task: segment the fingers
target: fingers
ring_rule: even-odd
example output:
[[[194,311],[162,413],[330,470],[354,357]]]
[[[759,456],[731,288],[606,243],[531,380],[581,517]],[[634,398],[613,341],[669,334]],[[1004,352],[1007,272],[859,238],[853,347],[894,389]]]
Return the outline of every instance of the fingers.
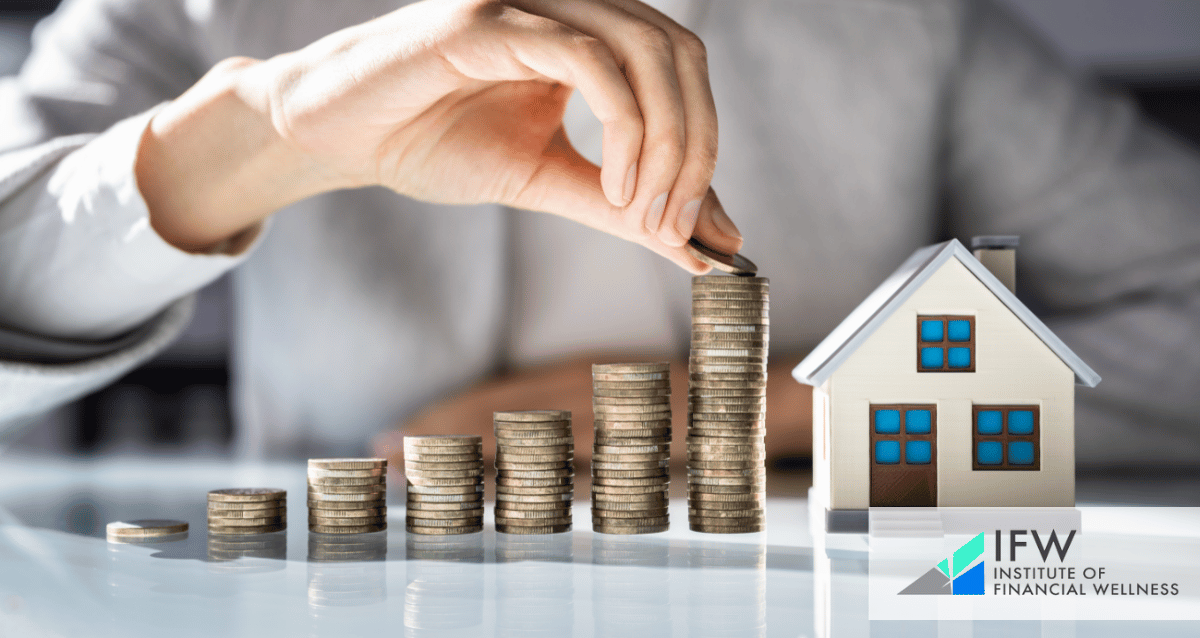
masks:
[[[578,154],[560,129],[547,151],[543,162],[536,171],[514,205],[531,210],[554,213],[593,228],[642,245],[667,258],[693,274],[704,274],[712,268],[696,259],[684,248],[665,245],[657,236],[631,229],[622,216],[623,209],[608,202],[600,188],[599,168]]]
[[[604,125],[603,152],[604,166],[601,172],[601,182],[606,200],[614,206],[623,207],[633,200],[634,181],[643,145],[643,120],[637,99],[612,52],[605,43],[557,21],[508,7],[488,5],[493,14],[485,17],[498,28],[482,32],[492,38],[493,49],[503,55],[476,57],[448,55],[451,63],[462,72],[475,79],[490,81],[521,79],[546,79],[578,88],[595,115]],[[506,56],[520,68],[508,68],[499,59]]]
[[[669,18],[635,0],[510,0],[516,7],[554,19],[597,38],[609,46],[627,76],[639,106],[645,132],[638,163],[634,199],[621,214],[630,227],[641,226],[646,233],[656,234],[667,246],[683,247],[695,226],[715,167],[717,148],[717,118],[709,82],[704,47],[698,38]],[[608,169],[609,156],[606,149],[604,170]]]
[[[702,203],[694,230],[689,236],[694,236],[707,246],[724,253],[732,255],[740,251],[743,243],[741,233],[726,213],[714,191],[710,186]]]

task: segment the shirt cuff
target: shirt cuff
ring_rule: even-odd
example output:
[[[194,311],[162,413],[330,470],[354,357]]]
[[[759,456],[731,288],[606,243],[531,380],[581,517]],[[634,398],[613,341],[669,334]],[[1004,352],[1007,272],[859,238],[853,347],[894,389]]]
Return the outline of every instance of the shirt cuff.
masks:
[[[151,227],[148,209],[136,182],[134,167],[143,133],[161,106],[122,121],[62,158],[53,168],[39,175],[0,208],[0,215],[20,222],[0,232],[0,255],[4,255],[0,277],[0,322],[16,329],[51,337],[77,339],[108,339],[140,326],[175,300],[203,286],[243,261],[261,241],[265,227],[258,225],[221,244],[206,254],[188,253],[169,244]]]

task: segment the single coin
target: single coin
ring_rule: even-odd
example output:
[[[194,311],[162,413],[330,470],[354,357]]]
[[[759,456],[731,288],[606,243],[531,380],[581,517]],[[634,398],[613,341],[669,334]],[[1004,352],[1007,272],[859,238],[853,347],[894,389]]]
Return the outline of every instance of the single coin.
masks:
[[[531,526],[544,527],[572,524],[572,519],[571,515],[555,517],[527,518],[520,518],[496,515],[495,519],[495,523],[498,527],[502,525],[510,527],[529,527]]]
[[[408,484],[406,489],[408,494],[430,495],[443,496],[477,494],[482,494],[484,491],[484,486],[481,478],[471,483],[463,485],[439,486],[435,485],[431,486]]]
[[[493,417],[495,421],[511,421],[515,422],[530,421],[567,421],[571,419],[571,412],[568,410],[532,410],[528,411],[500,411],[494,412]]]
[[[597,517],[593,516],[593,525],[600,525],[614,527],[631,526],[635,527],[642,526],[664,525],[669,523],[669,516],[649,517],[630,519],[606,518]]]
[[[633,373],[668,372],[670,368],[670,362],[648,362],[646,363],[625,363],[603,364],[592,364],[592,373]]]
[[[357,502],[368,502],[372,503],[385,500],[386,493],[382,491],[370,493],[352,494],[333,494],[320,492],[309,490],[307,496],[309,501],[334,501]]]
[[[272,525],[286,522],[287,518],[286,514],[265,517],[243,518],[207,517],[208,524],[228,526],[253,526]]]
[[[418,509],[424,511],[461,511],[478,508],[483,506],[483,500],[456,502],[436,502],[414,501],[406,501],[406,508],[410,510]]]
[[[573,463],[569,461],[563,461],[538,462],[511,462],[497,461],[495,466],[498,471],[508,472],[513,471],[539,471],[562,470],[573,470]]]
[[[669,381],[670,376],[669,371],[658,371],[656,372],[618,372],[614,373],[598,372],[593,372],[592,377],[594,382],[623,382]]]
[[[670,454],[669,443],[664,443],[660,445],[613,446],[607,445],[593,445],[593,456],[610,454],[615,455],[644,454]]]
[[[428,481],[451,481],[443,484],[450,485],[465,484],[483,477],[485,470],[483,468],[468,470],[424,470],[406,469],[404,475],[407,480],[417,484],[435,484]]]
[[[309,531],[318,533],[329,534],[358,534],[371,533],[385,531],[387,527],[386,523],[378,523],[380,524],[344,526],[338,526],[309,524]]]
[[[404,459],[406,463],[411,462],[428,463],[465,462],[481,460],[482,456],[481,452],[454,454],[426,454],[422,452],[405,452]]]
[[[525,487],[529,488],[559,486],[573,485],[573,477],[554,478],[544,479],[512,478],[502,476],[498,476],[496,480],[497,486],[518,487]]]
[[[668,468],[670,464],[669,460],[647,461],[611,462],[598,461],[594,460],[591,465],[593,471],[600,470],[622,471],[623,470],[649,470],[659,468]]]
[[[571,501],[531,502],[521,502],[498,500],[493,508],[497,511],[513,510],[528,511],[538,510],[547,511],[564,511],[571,508]]]
[[[516,494],[498,493],[496,496],[497,503],[501,502],[522,503],[540,503],[544,502],[548,503],[569,502],[573,499],[573,492],[564,492],[566,493],[546,494],[539,495],[533,494],[520,495]]]
[[[692,315],[694,323],[697,319],[724,317],[746,319],[748,324],[755,324],[760,323],[757,319],[769,317],[769,303],[764,301],[745,306],[726,305],[708,306],[696,302],[692,303]],[[732,305],[737,302],[727,302]]]
[[[765,487],[765,476],[747,477],[709,477],[689,476],[688,479],[689,486],[742,486]]]
[[[691,379],[692,388],[734,389],[745,390],[755,387],[755,384],[762,384],[765,388],[765,381],[736,381],[724,380],[702,379]]]
[[[483,447],[481,442],[470,443],[466,444],[448,444],[428,445],[421,443],[406,442],[404,447],[405,451],[405,455],[419,455],[426,456],[467,454],[476,453],[481,453]]]
[[[617,398],[640,399],[669,399],[671,392],[669,387],[658,388],[632,389],[601,387],[593,387],[593,399],[598,398]]]
[[[758,376],[767,374],[767,366],[763,364],[718,365],[711,364],[691,364],[689,367],[689,373],[695,375],[711,375],[716,374],[727,375]]]
[[[755,509],[761,512],[765,505],[765,495],[755,495],[754,499],[739,501],[716,501],[695,499],[689,498],[689,507],[693,509],[701,511],[712,510],[724,511],[735,510],[748,510]]]
[[[324,479],[335,478],[339,479],[358,478],[382,478],[386,473],[386,469],[380,468],[345,470],[336,469],[332,470],[309,468],[307,471],[307,475],[310,480],[315,479]]]
[[[706,429],[703,436],[690,433],[686,440],[689,451],[698,446],[710,446],[715,452],[724,453],[750,452],[763,449],[764,439],[762,435],[747,435],[741,434],[726,436],[712,436]],[[752,447],[752,450],[727,450],[728,446]]]
[[[419,476],[407,476],[406,481],[409,486],[437,487],[462,487],[478,485],[482,485],[483,478],[482,474],[473,477],[455,478],[434,478]]]
[[[447,527],[466,526],[482,524],[482,515],[475,517],[467,517],[452,519],[440,519],[420,518],[406,517],[406,526],[423,527]]]
[[[569,436],[561,437],[545,437],[513,438],[497,436],[498,446],[502,449],[507,446],[510,447],[522,447],[549,446],[573,444],[573,438]]]
[[[655,468],[643,470],[619,470],[597,469],[593,468],[592,473],[593,479],[602,478],[618,478],[625,479],[665,477],[669,476],[669,471],[665,468]]]
[[[478,435],[411,435],[403,437],[406,450],[411,446],[418,448],[459,447],[482,446],[482,436]]]
[[[427,510],[411,508],[407,509],[406,516],[410,518],[445,520],[454,520],[479,517],[483,516],[484,508],[480,507],[478,508],[469,510],[447,511]]]
[[[208,534],[250,535],[272,533],[286,529],[286,524],[280,524],[257,526],[238,526],[216,525],[211,523],[207,525]]]
[[[765,498],[764,494],[754,493],[711,493],[696,491],[689,491],[688,497],[689,503],[693,502],[706,503],[739,503],[744,504],[752,502],[757,502]]]
[[[373,469],[385,469],[387,466],[387,459],[381,458],[323,458],[319,459],[308,459],[308,469],[331,470],[350,470]]]
[[[495,516],[498,518],[510,519],[507,522],[511,523],[513,519],[531,520],[536,519],[556,519],[569,518],[570,512],[561,508],[547,510],[537,509],[503,508],[499,507],[495,510]],[[546,523],[539,521],[539,524],[557,524],[555,523]]]
[[[594,420],[594,429],[598,432],[611,433],[615,435],[628,435],[623,431],[630,430],[660,430],[670,428],[672,421],[668,418],[663,419],[647,420],[640,421],[618,420],[611,421],[603,419],[598,419]]]
[[[599,379],[593,379],[592,385],[594,393],[599,390],[670,390],[671,387],[669,377],[661,379],[655,379],[632,381],[614,381]]]
[[[723,445],[717,444],[701,443],[697,442],[693,439],[689,439],[686,444],[686,449],[688,453],[698,453],[702,454],[706,453],[729,454],[753,454],[763,451],[762,444],[740,444],[734,443]]]
[[[603,519],[620,523],[631,522],[644,519],[656,519],[668,516],[668,508],[664,506],[659,506],[651,508],[639,509],[629,509],[601,508],[594,504],[592,510],[592,515],[594,519]]]
[[[767,357],[751,356],[716,357],[706,356],[691,356],[689,359],[689,366],[733,365],[738,366],[765,366],[767,363]]]
[[[564,494],[572,492],[576,487],[572,484],[564,485],[539,486],[531,487],[522,487],[503,485],[496,485],[496,494],[529,495]]]
[[[594,484],[591,486],[592,492],[592,497],[603,496],[646,496],[662,494],[668,492],[669,484],[641,485],[632,486],[600,485]]]
[[[359,510],[373,508],[381,508],[385,507],[386,501],[382,498],[366,501],[348,501],[316,500],[308,499],[307,504],[308,509],[329,510]]]
[[[308,525],[346,527],[386,524],[386,517],[361,517],[357,518],[345,517],[333,518],[309,515],[308,520]]]
[[[653,507],[660,507],[665,508],[670,501],[665,492],[655,495],[613,495],[593,494],[591,502],[594,509],[609,510],[640,510]],[[647,496],[652,498],[643,498]]]
[[[751,485],[722,485],[700,484],[689,484],[688,489],[689,499],[694,495],[702,494],[723,495],[735,495],[760,494],[765,491],[765,482]]]
[[[733,324],[725,325],[703,324],[693,324],[691,332],[694,338],[698,334],[711,334],[728,333],[751,338],[764,338],[760,335],[769,335],[769,326],[756,324]]]
[[[666,395],[649,397],[613,397],[594,395],[592,399],[593,406],[652,406],[658,409],[666,408],[670,408],[670,396]]]
[[[593,455],[592,464],[599,463],[609,464],[616,463],[643,463],[669,461],[671,457],[670,452],[656,452],[650,453],[612,454],[611,453],[599,454]],[[637,468],[626,468],[610,467],[607,469],[639,469]]]
[[[727,527],[738,527],[756,524],[761,524],[765,522],[765,515],[760,511],[755,515],[740,517],[722,517],[693,515],[689,514],[689,522],[701,524],[708,526]]]
[[[744,519],[748,518],[753,519],[764,520],[765,515],[762,508],[757,507],[742,509],[700,509],[689,507],[689,518],[695,519],[704,522],[703,519]]]
[[[768,298],[752,299],[692,299],[692,309],[744,309],[755,310],[769,307],[769,295]]]
[[[571,430],[567,428],[518,430],[518,431],[496,428],[495,435],[499,446],[503,446],[511,441],[533,441],[532,445],[543,445],[543,443],[536,442],[544,439],[551,439],[567,437],[571,437]]]
[[[671,411],[645,412],[615,412],[604,410],[599,410],[594,412],[595,421],[607,423],[632,422],[665,421],[669,421],[672,416]]]
[[[668,414],[671,410],[670,403],[666,401],[653,403],[642,402],[627,404],[606,404],[593,401],[593,414],[653,414],[666,412]],[[654,420],[652,419],[640,419],[643,420]]]
[[[310,483],[307,490],[311,493],[314,492],[325,494],[369,494],[378,493],[386,491],[386,485],[382,484],[364,485],[314,485]]]
[[[708,525],[701,523],[691,522],[689,526],[690,530],[701,533],[727,534],[734,533],[755,533],[762,532],[765,528],[765,523],[756,523],[743,526],[734,527],[716,526]]]
[[[769,284],[769,279],[765,277],[730,277],[723,275],[700,275],[692,278],[692,283],[693,287],[711,285],[726,285],[742,287],[746,287],[758,285],[765,286]]]
[[[749,289],[739,290],[720,290],[714,289],[706,290],[701,288],[692,290],[692,298],[693,302],[700,301],[764,301],[769,299],[769,292]]]
[[[518,448],[501,448],[497,449],[497,455],[502,456],[506,455],[515,456],[542,455],[566,456],[572,454],[574,450],[573,443],[545,446],[522,446]]]
[[[287,507],[277,507],[279,508],[247,510],[220,510],[208,509],[208,519],[247,519],[282,516],[286,515],[287,511]]]
[[[482,458],[472,459],[474,460],[450,462],[436,462],[412,460],[405,460],[404,471],[414,470],[421,471],[442,471],[483,469],[484,465]]]
[[[671,444],[670,429],[659,434],[651,436],[641,436],[639,431],[626,432],[622,431],[615,432],[611,431],[604,431],[596,433],[595,444],[608,448],[616,448],[658,446],[667,446]]]
[[[689,426],[695,422],[704,423],[716,423],[727,422],[737,424],[760,424],[765,418],[765,408],[756,410],[717,412],[702,412],[698,410],[692,410],[689,414]]]
[[[767,432],[765,421],[747,421],[743,422],[731,421],[698,421],[690,423],[686,431],[689,436],[695,438],[710,438],[721,439],[738,438],[750,441],[757,439],[760,443]],[[729,441],[728,444],[735,444],[739,441]]]
[[[741,469],[753,466],[761,465],[762,461],[757,459],[743,460],[710,460],[706,458],[705,460],[688,459],[687,464],[687,468],[716,470],[723,469]]]
[[[127,521],[117,521],[106,524],[106,532],[109,537],[118,538],[138,538],[161,537],[188,532],[189,524],[185,521],[166,519],[139,519]]]
[[[286,490],[274,488],[231,488],[208,491],[208,501],[234,502],[278,501],[286,498]]]
[[[309,478],[307,483],[311,486],[323,487],[330,486],[386,486],[386,478],[381,476],[379,477],[357,478]]]
[[[591,481],[593,486],[618,487],[633,487],[664,486],[669,483],[669,473],[663,473],[659,475],[651,477],[619,477],[593,476]]]
[[[207,508],[209,512],[224,511],[232,511],[236,512],[286,508],[286,499],[279,499],[270,501],[237,502],[217,501],[208,501]]]
[[[686,245],[687,251],[697,259],[717,269],[734,275],[752,277],[757,273],[757,266],[740,254],[729,255],[716,250],[704,244],[694,237],[691,237]]]
[[[755,396],[753,397],[726,397],[718,399],[699,397],[691,398],[688,405],[690,414],[762,414],[766,409],[767,404],[765,396]]]
[[[574,468],[568,469],[542,470],[499,470],[498,475],[508,478],[523,479],[544,479],[574,477],[575,473]]]
[[[448,528],[440,528],[416,527],[406,526],[406,531],[413,534],[430,535],[460,535],[477,533],[483,531],[483,524],[473,525]]]
[[[628,535],[649,534],[669,531],[669,524],[641,526],[613,526],[597,524],[593,523],[593,531],[597,533],[615,535]]]
[[[350,510],[330,509],[311,507],[307,509],[310,516],[316,516],[332,518],[354,518],[377,517],[386,517],[387,511],[386,507],[356,509]]]
[[[528,527],[520,526],[510,526],[498,523],[495,530],[499,533],[508,534],[534,535],[563,533],[572,531],[572,524],[545,526],[532,526]]]

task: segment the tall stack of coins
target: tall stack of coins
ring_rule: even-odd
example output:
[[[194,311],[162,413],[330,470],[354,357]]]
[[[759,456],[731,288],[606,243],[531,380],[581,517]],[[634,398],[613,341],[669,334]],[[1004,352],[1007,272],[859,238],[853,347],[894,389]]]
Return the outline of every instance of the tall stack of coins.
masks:
[[[483,528],[484,488],[484,465],[482,455],[482,437],[477,435],[429,435],[425,436],[405,436],[404,441],[405,473],[407,482],[406,515],[406,528],[409,533],[429,535],[455,535],[481,532]]]
[[[573,455],[574,449],[570,411],[538,410],[537,411],[494,412],[494,424],[497,441],[497,502],[495,508],[495,523],[497,532],[511,534],[546,534],[567,532],[572,529],[573,478],[574,474]]]
[[[593,365],[593,405],[595,436],[592,467],[592,511],[594,532],[610,534],[640,534],[666,531],[669,527],[668,506],[669,471],[671,430],[670,376],[668,363],[634,363],[624,364]]]
[[[245,535],[271,533],[287,529],[286,490],[271,488],[233,488],[213,490],[208,493],[208,510],[207,521],[209,534]]]
[[[764,503],[765,485],[765,421],[767,366],[769,334],[769,281],[764,277],[703,276],[693,278],[691,357],[689,363],[689,424],[688,435],[689,519],[691,530],[710,533],[743,533],[763,531],[765,523]]]
[[[309,459],[308,464],[308,519],[310,532],[330,534],[356,534],[386,531],[386,458],[334,458],[329,459]]]

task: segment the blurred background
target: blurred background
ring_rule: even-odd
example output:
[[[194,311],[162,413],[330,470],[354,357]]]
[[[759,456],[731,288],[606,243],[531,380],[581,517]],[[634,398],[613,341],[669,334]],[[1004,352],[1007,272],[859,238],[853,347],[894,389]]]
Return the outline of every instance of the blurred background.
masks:
[[[219,455],[227,452],[233,432],[228,394],[228,363],[232,310],[229,279],[221,278],[200,293],[197,315],[181,340],[158,358],[102,390],[50,414],[14,442],[15,452],[66,454],[83,457],[121,455]],[[1200,2],[1193,0],[999,0],[1021,15],[1073,65],[1100,78],[1108,87],[1131,94],[1147,117],[1200,147]],[[0,76],[16,74],[29,50],[31,32],[38,20],[54,10],[59,0],[0,0]]]

